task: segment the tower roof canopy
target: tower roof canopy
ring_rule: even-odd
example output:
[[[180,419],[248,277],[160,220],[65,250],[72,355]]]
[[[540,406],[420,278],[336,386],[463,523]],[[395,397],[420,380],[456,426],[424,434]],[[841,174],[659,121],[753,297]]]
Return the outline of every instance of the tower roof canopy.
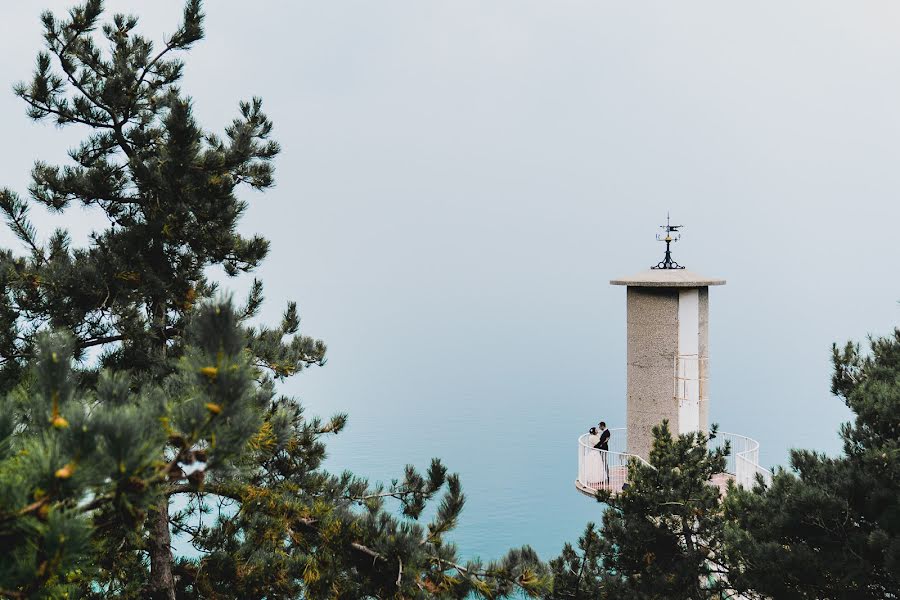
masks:
[[[726,284],[725,280],[705,277],[694,272],[681,269],[650,269],[630,276],[611,280],[609,284],[642,287],[701,287],[721,285]]]

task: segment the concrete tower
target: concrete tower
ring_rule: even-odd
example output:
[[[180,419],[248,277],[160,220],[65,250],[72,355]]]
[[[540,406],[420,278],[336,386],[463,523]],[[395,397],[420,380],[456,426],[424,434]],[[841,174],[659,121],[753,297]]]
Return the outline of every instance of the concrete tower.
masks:
[[[671,243],[678,241],[680,225],[671,225],[667,215],[667,223],[661,227],[666,235],[656,237],[667,244],[664,259],[651,269],[635,275],[611,281],[613,285],[627,285],[627,452],[647,459],[652,443],[652,428],[667,418],[672,434],[708,430],[708,286],[723,285],[725,280],[711,279],[687,271],[671,257]]]
[[[708,429],[708,288],[712,286],[725,284],[724,280],[707,278],[683,269],[658,268],[610,281],[614,285],[627,285],[627,452],[647,459],[652,443],[652,428],[667,418],[673,434]]]
[[[668,221],[657,239],[666,243],[665,258],[649,270],[627,277],[612,280],[610,284],[627,286],[627,416],[625,429],[613,426],[602,435],[595,427],[578,437],[578,475],[574,486],[583,494],[594,497],[599,489],[618,494],[626,488],[635,465],[656,468],[648,462],[653,439],[652,428],[667,419],[673,435],[709,430],[708,363],[709,287],[725,284],[724,280],[705,277],[686,270],[672,259],[671,244],[679,239],[679,225],[672,225]],[[768,486],[773,474],[759,465],[759,442],[746,436],[720,430],[715,438],[706,442],[709,448],[730,445],[730,453],[723,471],[712,476],[710,482],[725,491],[730,481],[748,489],[761,479]]]

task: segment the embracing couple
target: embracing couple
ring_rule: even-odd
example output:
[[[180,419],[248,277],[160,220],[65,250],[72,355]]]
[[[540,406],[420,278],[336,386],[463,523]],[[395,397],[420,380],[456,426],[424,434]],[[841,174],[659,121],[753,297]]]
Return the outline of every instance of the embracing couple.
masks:
[[[610,476],[608,462],[609,441],[612,433],[607,429],[605,422],[601,421],[597,427],[590,427],[587,443],[589,447],[601,451],[597,453],[592,453],[588,459],[589,463],[593,468],[591,469],[596,475],[600,481],[605,480],[607,487],[610,483]]]
[[[591,427],[589,431],[588,444],[589,446],[600,450],[609,451],[608,444],[611,434],[607,428],[605,422],[600,421],[597,427]]]

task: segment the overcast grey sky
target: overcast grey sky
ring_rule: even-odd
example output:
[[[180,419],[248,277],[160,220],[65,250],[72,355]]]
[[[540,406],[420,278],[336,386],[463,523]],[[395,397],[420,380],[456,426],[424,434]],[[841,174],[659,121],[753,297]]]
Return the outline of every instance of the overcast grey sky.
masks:
[[[261,95],[282,145],[275,190],[254,196],[243,229],[272,239],[272,253],[262,270],[273,319],[288,298],[300,301],[305,331],[329,342],[330,363],[288,384],[317,412],[351,411],[350,439],[367,439],[372,469],[384,442],[396,443],[397,429],[431,447],[386,457],[420,462],[433,452],[464,473],[484,459],[460,449],[489,443],[477,435],[526,437],[537,446],[561,435],[570,447],[574,479],[575,434],[599,415],[623,423],[625,375],[624,291],[607,280],[646,268],[662,257],[654,235],[667,210],[686,227],[674,257],[694,271],[729,280],[711,291],[712,421],[762,440],[765,463],[783,463],[791,445],[838,451],[836,431],[847,410],[828,394],[830,343],[889,331],[898,323],[900,194],[900,4],[893,2],[635,2],[520,0],[251,2],[207,1],[207,38],[190,54],[184,84],[205,127],[220,130],[233,116],[239,99]],[[0,92],[0,184],[24,192],[33,159],[60,160],[81,132],[28,122],[21,101]],[[61,11],[69,1],[6,2],[0,40],[0,90],[28,77],[41,40],[38,13],[48,6]],[[181,1],[115,2],[109,8],[140,13],[146,32],[171,32],[180,14]],[[474,439],[440,434],[453,414],[481,426]],[[75,208],[65,221],[77,232],[89,231],[93,218]],[[548,439],[519,417],[539,414]],[[4,230],[0,246],[15,244]]]

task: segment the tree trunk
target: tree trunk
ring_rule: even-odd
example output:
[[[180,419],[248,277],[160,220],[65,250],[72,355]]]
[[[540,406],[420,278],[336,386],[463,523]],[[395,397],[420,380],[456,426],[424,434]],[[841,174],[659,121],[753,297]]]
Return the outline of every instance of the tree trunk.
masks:
[[[150,512],[149,517],[151,522],[149,530],[151,536],[149,541],[150,563],[150,592],[153,600],[176,600],[169,523],[169,497],[164,493],[157,507]],[[151,298],[148,304],[153,320],[151,327],[158,332],[157,345],[159,365],[165,364],[167,354],[166,329],[166,308],[165,300],[160,298]],[[164,263],[161,241],[152,244],[151,255],[160,266]]]
[[[168,503],[168,497],[163,497],[158,506],[149,513],[149,520],[151,526],[149,530],[150,578],[150,591],[152,600],[175,600],[175,583],[174,579],[171,549],[171,536],[169,526]]]

